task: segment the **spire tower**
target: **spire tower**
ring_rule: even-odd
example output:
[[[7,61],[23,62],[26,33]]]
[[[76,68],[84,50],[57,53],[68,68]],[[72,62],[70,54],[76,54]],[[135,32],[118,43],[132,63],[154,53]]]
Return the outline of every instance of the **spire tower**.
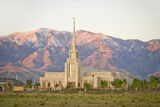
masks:
[[[75,27],[75,19],[73,16],[73,36],[72,41],[71,48],[69,52],[69,58],[67,58],[67,61],[65,63],[65,86],[72,86],[78,88],[80,83],[80,61],[78,57],[78,52],[76,48],[76,42]]]
[[[73,17],[73,33],[72,44],[72,48],[71,46],[72,51],[76,51],[76,43],[75,30],[75,17]]]

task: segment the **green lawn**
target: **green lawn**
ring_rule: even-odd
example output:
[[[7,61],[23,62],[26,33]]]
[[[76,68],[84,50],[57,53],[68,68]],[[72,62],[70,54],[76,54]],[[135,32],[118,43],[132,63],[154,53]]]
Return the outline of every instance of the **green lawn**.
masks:
[[[43,106],[48,107],[160,107],[160,93],[145,93],[141,94],[136,93],[132,94],[128,93],[123,93],[105,94],[74,94],[76,93],[70,94],[51,93],[0,93],[0,107],[39,107]]]

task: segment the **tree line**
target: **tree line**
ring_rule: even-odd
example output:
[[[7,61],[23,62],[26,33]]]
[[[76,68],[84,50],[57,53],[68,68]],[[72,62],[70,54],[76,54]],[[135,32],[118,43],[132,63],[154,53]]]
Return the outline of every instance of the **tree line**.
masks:
[[[120,80],[122,79],[116,79],[112,82],[109,82],[105,80],[101,80],[100,83],[100,84],[99,88],[104,90],[106,89],[125,90],[136,90],[134,91],[141,90],[155,90],[160,88],[160,77],[155,76],[151,75],[153,76],[150,76],[149,80],[144,79],[142,80],[135,78],[133,80],[131,84],[127,84],[127,80],[126,79]],[[93,89],[93,85],[89,83],[85,82],[84,85],[84,89],[88,90],[92,90]],[[26,84],[25,87],[27,88],[31,88],[32,86],[32,79],[28,79],[30,80],[26,80]],[[38,89],[40,85],[40,83],[36,82],[33,86]],[[48,83],[48,87],[50,87],[50,83]]]
[[[100,87],[98,88],[103,89],[110,89],[114,90],[112,89],[119,90],[136,90],[134,91],[141,90],[155,90],[159,88],[160,88],[160,77],[155,76],[151,75],[153,76],[150,76],[149,80],[143,79],[145,80],[139,80],[141,79],[134,78],[131,84],[127,84],[127,83],[126,79],[121,80],[119,79],[115,79],[113,82],[109,83],[109,82],[105,80],[101,80],[100,83]],[[93,87],[91,84],[87,83],[86,84],[85,82],[84,87],[89,90],[94,88]]]

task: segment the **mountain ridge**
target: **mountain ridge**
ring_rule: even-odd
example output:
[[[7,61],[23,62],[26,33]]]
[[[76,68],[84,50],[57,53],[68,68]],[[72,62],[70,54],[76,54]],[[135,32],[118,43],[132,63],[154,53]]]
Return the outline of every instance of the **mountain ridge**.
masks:
[[[67,31],[61,31],[44,28],[40,28],[33,31],[18,33],[13,33],[7,36],[0,37],[0,77],[10,77],[14,78],[13,72],[17,72],[19,75],[19,79],[23,81],[27,79],[31,78],[35,81],[38,81],[39,77],[44,75],[44,72],[64,72],[64,63],[68,55],[68,51],[69,51],[72,38],[72,33]],[[79,52],[79,56],[84,67],[103,69],[113,71],[121,71],[119,72],[126,71],[131,73],[131,74],[135,73],[139,78],[148,78],[148,76],[154,74],[159,75],[160,69],[160,39],[154,39],[146,42],[139,40],[132,40],[134,39],[125,40],[105,35],[101,33],[94,33],[89,31],[81,30],[77,30],[76,33],[76,39],[77,47]]]

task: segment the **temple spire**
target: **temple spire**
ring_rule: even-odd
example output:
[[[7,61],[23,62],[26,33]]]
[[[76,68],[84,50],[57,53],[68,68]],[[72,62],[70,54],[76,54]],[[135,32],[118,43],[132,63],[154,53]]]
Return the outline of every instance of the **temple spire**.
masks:
[[[73,32],[72,45],[72,50],[76,50],[76,43],[75,30],[75,17],[73,17]]]

